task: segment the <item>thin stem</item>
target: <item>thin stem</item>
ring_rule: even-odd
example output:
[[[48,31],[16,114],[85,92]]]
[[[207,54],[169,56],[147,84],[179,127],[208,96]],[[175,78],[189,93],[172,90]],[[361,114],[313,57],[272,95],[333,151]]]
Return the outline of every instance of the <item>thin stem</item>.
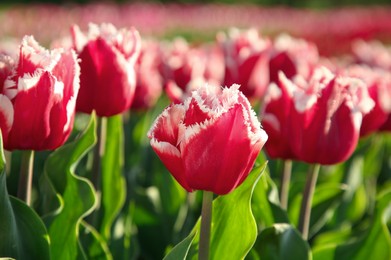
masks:
[[[4,150],[5,159],[6,163],[6,174],[9,175],[10,175],[11,171],[11,167],[12,153],[11,151]]]
[[[101,158],[103,157],[105,149],[106,137],[107,122],[107,118],[103,117],[98,117],[97,122],[98,122],[97,127],[97,138],[98,138],[94,151],[94,153],[92,171],[92,181],[96,190],[98,191],[100,190],[101,168]]]
[[[200,231],[199,250],[199,255],[198,259],[201,260],[208,260],[209,258],[209,252],[210,236],[211,222],[212,216],[212,212],[213,192],[203,191],[203,197],[201,217],[201,227]]]
[[[303,239],[306,240],[308,239],[308,234],[310,221],[311,209],[312,200],[317,180],[320,167],[320,165],[318,164],[313,164],[309,169],[309,171],[307,175],[307,178],[302,200],[300,212],[298,229],[302,234]]]
[[[281,177],[281,184],[280,195],[281,205],[282,209],[286,210],[288,205],[288,200],[290,181],[291,177],[292,165],[292,160],[291,160],[287,159],[289,160],[284,160],[282,176]]]
[[[31,204],[31,191],[32,187],[33,169],[34,155],[34,151],[32,150],[26,150],[22,152],[21,165],[20,172],[18,190],[17,195],[21,200],[25,201],[28,206],[32,205]]]

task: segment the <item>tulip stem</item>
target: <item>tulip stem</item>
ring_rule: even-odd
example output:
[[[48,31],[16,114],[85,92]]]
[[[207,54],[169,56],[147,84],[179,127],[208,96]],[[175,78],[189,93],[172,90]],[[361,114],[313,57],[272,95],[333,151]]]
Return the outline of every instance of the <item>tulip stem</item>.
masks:
[[[281,203],[281,208],[285,210],[287,210],[288,202],[289,189],[291,176],[292,166],[292,160],[291,160],[287,159],[289,160],[284,160],[283,165],[283,169],[281,179],[280,197]]]
[[[22,152],[21,165],[20,172],[18,188],[17,197],[24,201],[25,201],[28,206],[32,205],[31,204],[31,195],[32,185],[33,171],[34,155],[34,151],[32,150],[26,150]]]
[[[211,227],[212,212],[213,192],[205,191],[203,191],[203,199],[202,203],[201,222],[200,235],[199,244],[199,255],[198,259],[201,260],[208,260],[209,258],[210,231]]]
[[[301,205],[298,228],[301,233],[304,240],[308,240],[309,227],[310,221],[311,210],[312,200],[315,189],[319,171],[320,167],[320,164],[314,164],[310,166],[309,171],[307,175],[306,183],[304,191]]]
[[[107,118],[103,117],[98,117],[97,122],[97,142],[94,151],[94,153],[92,171],[92,181],[96,190],[98,191],[100,190],[101,168],[101,160],[104,154],[105,150],[106,138]]]

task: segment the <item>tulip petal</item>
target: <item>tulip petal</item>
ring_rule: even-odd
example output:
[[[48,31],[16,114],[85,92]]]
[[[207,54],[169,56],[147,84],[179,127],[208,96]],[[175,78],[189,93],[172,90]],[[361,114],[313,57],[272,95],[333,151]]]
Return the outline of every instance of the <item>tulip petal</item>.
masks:
[[[175,147],[177,146],[179,137],[179,126],[184,118],[185,110],[183,105],[171,105],[170,107],[166,108],[163,112],[155,121],[148,134],[149,138],[155,139],[159,142],[165,142],[169,143]]]
[[[54,103],[58,101],[59,98],[55,98],[54,89],[55,78],[48,72],[43,72],[42,75],[34,75],[39,78],[36,84],[23,91],[19,91],[18,95],[14,98],[14,114],[15,116],[12,128],[9,134],[8,143],[6,148],[10,150],[15,149],[31,149],[38,150],[45,149],[43,145],[50,132],[50,114]],[[24,79],[30,80],[30,78],[19,78],[19,84],[25,84]]]
[[[178,149],[170,143],[164,142],[160,142],[155,139],[151,139],[151,145],[154,150],[165,166],[168,170],[173,176],[180,184],[184,188],[190,192],[194,190],[188,185],[186,178],[184,174],[184,170],[180,153]]]
[[[120,52],[101,38],[97,39],[88,43],[80,54],[81,62],[80,89],[77,104],[77,110],[87,113],[91,113],[95,109],[98,116],[110,116],[121,113],[129,108],[133,99],[136,85],[135,78],[135,72],[132,64],[130,64]]]
[[[14,117],[14,111],[13,106],[11,102],[8,98],[7,96],[3,95],[0,94],[0,129],[2,132],[4,142],[6,142],[8,136],[8,132],[9,132],[13,123]]]

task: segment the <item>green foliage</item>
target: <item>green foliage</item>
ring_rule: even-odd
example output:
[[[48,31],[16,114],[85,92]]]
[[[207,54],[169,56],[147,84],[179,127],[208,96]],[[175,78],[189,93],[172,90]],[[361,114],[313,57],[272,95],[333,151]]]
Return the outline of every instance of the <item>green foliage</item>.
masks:
[[[5,163],[2,140],[0,134],[0,231],[0,257],[19,259],[50,259],[49,247],[50,241],[46,228],[39,216],[28,206],[23,202],[18,199],[8,195],[6,184],[6,180]]]
[[[85,154],[93,147],[96,142],[95,129],[95,116],[92,116],[89,124],[86,130],[78,139],[63,146],[52,153],[46,161],[45,168],[45,173],[55,192],[61,206],[54,211],[47,219],[47,224],[51,241],[51,259],[71,259],[82,258],[86,260],[87,256],[82,247],[79,239],[80,225],[83,218],[91,213],[96,207],[96,195],[92,183],[87,179],[75,174],[76,167]]]
[[[251,207],[251,200],[256,184],[266,168],[267,161],[261,166],[255,167],[244,182],[232,192],[226,195],[217,197],[213,202],[211,229],[210,254],[210,259],[243,259],[251,249],[257,237],[257,229],[256,224]],[[200,221],[198,221],[189,237],[188,237],[174,248],[166,257],[171,258],[177,251],[177,246],[184,247],[195,233],[197,233],[189,252],[182,250],[184,253],[181,258],[185,259],[197,259],[198,255],[199,232],[200,226]]]
[[[272,226],[265,229],[261,232],[252,251],[251,258],[255,260],[256,259],[273,259],[277,260],[292,259],[296,259],[307,260],[312,259],[310,248],[307,242],[302,238],[300,233],[292,226],[288,224],[284,223],[280,223],[274,224]]]

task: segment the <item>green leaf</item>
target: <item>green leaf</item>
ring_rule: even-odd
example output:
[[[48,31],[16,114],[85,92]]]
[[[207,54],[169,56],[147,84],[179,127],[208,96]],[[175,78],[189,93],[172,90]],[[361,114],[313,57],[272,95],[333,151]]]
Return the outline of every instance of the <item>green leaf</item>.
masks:
[[[277,260],[294,259],[298,259],[303,260],[312,259],[310,248],[307,242],[303,239],[298,231],[292,226],[288,224],[284,223],[279,223],[271,226],[263,230],[260,234],[252,251],[252,258],[257,259],[273,259]]]
[[[252,208],[255,218],[260,230],[261,230],[274,224],[275,223],[289,223],[288,217],[286,213],[280,206],[278,199],[278,192],[277,187],[273,181],[268,174],[263,174],[260,179],[255,188],[252,198]]]
[[[175,246],[164,258],[164,260],[169,260],[186,259],[187,256],[191,245],[196,235],[196,232],[191,232],[188,237],[187,237],[182,241]]]
[[[95,242],[93,243],[89,243],[90,246],[86,246],[82,245],[82,247],[87,249],[87,254],[89,259],[105,259],[109,260],[113,259],[113,258],[106,242],[102,236],[97,232],[95,228],[83,220],[81,223],[80,228],[80,237],[84,236],[84,239],[80,239],[80,241],[84,241],[88,240],[89,241],[93,240]]]
[[[330,244],[314,249],[314,260],[327,260],[331,259],[336,260],[353,259],[357,260],[376,259],[386,260],[387,259],[391,259],[391,237],[387,225],[391,218],[391,188],[377,197],[376,204],[376,208],[373,222],[366,233],[359,239],[349,243],[341,244]]]
[[[75,259],[78,257],[85,258],[79,244],[79,226],[82,219],[93,211],[96,207],[96,195],[92,184],[88,179],[78,176],[74,172],[79,162],[88,151],[93,147],[96,142],[95,128],[96,124],[95,116],[92,115],[88,126],[84,133],[76,140],[61,147],[52,153],[46,161],[44,168],[47,176],[57,194],[61,207],[56,210],[52,215],[48,225],[49,232],[51,240],[51,255],[52,259]]]
[[[5,163],[2,140],[0,134],[0,231],[0,257],[20,259],[50,259],[49,246],[49,238],[45,226],[37,214],[23,202],[18,199],[9,196],[6,185]]]
[[[102,167],[102,187],[101,208],[103,216],[100,229],[103,237],[108,241],[111,236],[111,228],[114,221],[124,204],[126,195],[126,188],[125,179],[123,175],[124,155],[123,138],[123,130],[122,115],[118,115],[107,118],[106,141],[104,154],[101,161]]]
[[[267,162],[262,165],[255,167],[244,182],[237,188],[229,194],[217,197],[213,202],[211,229],[210,250],[210,259],[243,259],[251,249],[257,238],[257,226],[251,208],[251,200],[255,186],[266,168]],[[188,258],[197,259],[198,251],[199,236],[197,235],[190,250]],[[199,234],[200,221],[199,219],[193,231],[197,230]]]

